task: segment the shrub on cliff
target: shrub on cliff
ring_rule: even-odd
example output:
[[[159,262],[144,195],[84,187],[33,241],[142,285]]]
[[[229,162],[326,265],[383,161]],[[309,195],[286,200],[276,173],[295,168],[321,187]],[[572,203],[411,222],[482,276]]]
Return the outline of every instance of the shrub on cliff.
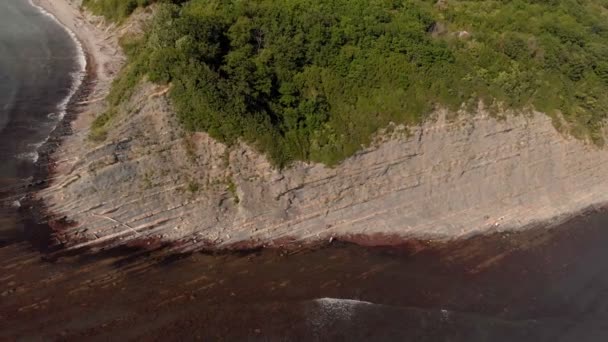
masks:
[[[83,5],[90,9],[93,12],[99,15],[103,15],[110,20],[117,21],[126,17],[132,13],[138,6],[138,1],[145,5],[145,0],[83,0]]]
[[[561,112],[581,134],[597,132],[608,111],[607,83],[608,27],[605,14],[608,7],[603,1],[451,1],[441,6],[422,0],[192,0],[180,5],[162,5],[144,39],[131,47],[130,62],[116,83],[111,98],[116,104],[128,97],[129,91],[145,74],[154,82],[172,83],[171,98],[184,125],[189,129],[209,132],[214,137],[230,144],[243,138],[268,154],[275,163],[283,165],[293,160],[311,160],[334,164],[369,143],[371,134],[391,121],[409,124],[420,122],[438,105],[453,109],[482,100],[488,103],[499,102],[516,109],[533,107],[549,113]]]
[[[94,13],[105,17],[111,21],[120,21],[127,17],[137,8],[147,6],[154,2],[177,3],[182,3],[187,0],[83,0],[82,4]]]

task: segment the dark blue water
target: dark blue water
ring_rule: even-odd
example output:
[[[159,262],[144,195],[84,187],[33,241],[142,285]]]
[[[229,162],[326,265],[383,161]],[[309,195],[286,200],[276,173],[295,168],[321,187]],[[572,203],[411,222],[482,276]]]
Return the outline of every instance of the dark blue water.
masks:
[[[28,0],[1,0],[0,5],[0,243],[14,237],[22,227],[19,219],[10,207],[23,193],[22,187],[32,175],[37,157],[36,151],[49,135],[61,118],[66,98],[71,94],[79,70],[77,46],[65,29],[52,19],[30,4]]]

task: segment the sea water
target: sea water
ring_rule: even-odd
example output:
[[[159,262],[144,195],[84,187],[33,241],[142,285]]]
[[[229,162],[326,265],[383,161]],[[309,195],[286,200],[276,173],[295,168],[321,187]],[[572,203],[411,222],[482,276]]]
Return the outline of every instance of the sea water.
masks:
[[[84,74],[85,64],[82,50],[72,33],[62,26],[51,15],[27,0],[1,0],[0,5],[0,243],[19,229],[19,219],[14,217],[15,212],[6,206],[19,206],[19,199],[25,194],[24,187],[32,176],[38,157],[38,150],[63,117],[69,101],[82,81]]]

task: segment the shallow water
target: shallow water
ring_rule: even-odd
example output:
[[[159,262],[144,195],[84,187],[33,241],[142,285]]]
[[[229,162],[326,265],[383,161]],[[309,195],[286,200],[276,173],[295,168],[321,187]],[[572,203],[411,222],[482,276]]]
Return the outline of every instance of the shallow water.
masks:
[[[177,339],[289,341],[334,340],[491,341],[604,341],[608,335],[608,213],[595,210],[550,230],[543,228],[515,234],[499,234],[441,245],[412,242],[398,248],[364,248],[337,242],[327,248],[294,253],[271,250],[223,255],[194,254],[180,255],[168,248],[151,251],[124,248],[93,254],[65,255],[55,259],[41,253],[27,241],[19,239],[23,224],[14,212],[5,210],[0,215],[0,340],[173,340]],[[47,17],[41,15],[24,0],[3,0],[0,4],[0,177],[5,195],[33,172],[33,163],[22,154],[33,152],[36,143],[44,140],[57,121],[48,116],[69,93],[72,80],[70,74],[77,69],[75,46],[63,29]]]
[[[27,244],[6,246],[0,250],[0,340],[22,339],[101,340],[192,340],[198,337],[203,340],[320,341],[403,341],[603,341],[608,335],[608,251],[608,215],[604,212],[593,212],[553,229],[538,229],[515,234],[501,234],[434,246],[413,243],[397,248],[366,248],[336,242],[328,248],[292,253],[271,250],[223,255],[192,254],[175,256],[167,248],[151,252],[125,249],[107,251],[100,254],[65,256],[52,262],[41,261],[39,252],[28,250]]]
[[[23,228],[15,212],[5,205],[20,199],[24,188],[34,171],[34,162],[37,158],[36,151],[54,128],[60,118],[61,112],[60,103],[70,95],[75,76],[79,71],[77,47],[66,31],[49,17],[43,14],[26,0],[2,0],[0,4],[0,205],[0,213],[3,223],[0,228],[0,245],[20,234]]]

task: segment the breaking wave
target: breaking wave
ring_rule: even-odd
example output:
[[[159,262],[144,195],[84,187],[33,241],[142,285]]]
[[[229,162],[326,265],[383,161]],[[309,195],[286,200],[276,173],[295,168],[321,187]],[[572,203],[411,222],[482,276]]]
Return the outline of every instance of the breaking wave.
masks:
[[[35,8],[44,15],[50,18],[65,30],[71,38],[75,44],[77,52],[76,59],[77,65],[76,71],[71,73],[72,85],[69,92],[66,97],[61,100],[57,105],[56,111],[48,114],[48,118],[56,120],[53,130],[62,121],[66,114],[69,105],[72,99],[82,84],[86,76],[86,70],[87,64],[85,52],[81,43],[74,32],[64,25],[51,13],[42,7],[29,0],[29,4]],[[39,157],[38,149],[48,141],[49,137],[47,136],[42,142],[32,145],[36,148],[34,151],[22,153],[17,156],[20,159],[24,159],[29,160],[35,163],[38,161]]]

